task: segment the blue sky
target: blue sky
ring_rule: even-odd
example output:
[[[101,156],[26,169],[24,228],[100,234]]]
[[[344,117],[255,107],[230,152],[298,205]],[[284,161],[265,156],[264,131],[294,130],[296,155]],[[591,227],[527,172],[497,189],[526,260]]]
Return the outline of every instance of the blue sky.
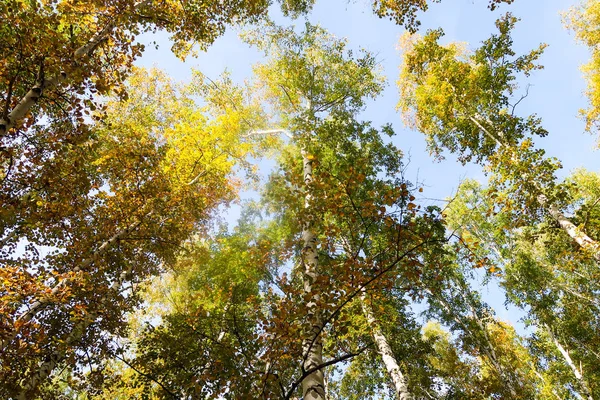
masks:
[[[504,5],[494,12],[487,10],[487,0],[445,0],[438,4],[433,4],[427,12],[421,15],[422,30],[441,27],[446,32],[446,40],[467,42],[472,49],[495,31],[494,21],[508,10],[521,20],[514,33],[515,48],[518,54],[526,52],[542,43],[549,44],[541,61],[545,69],[534,73],[522,86],[531,84],[528,96],[519,107],[521,115],[536,113],[541,116],[549,133],[549,137],[537,139],[536,144],[562,161],[564,167],[561,176],[580,166],[599,173],[600,161],[595,150],[596,138],[584,132],[583,122],[577,117],[578,110],[587,104],[583,93],[585,86],[579,67],[589,58],[588,49],[575,43],[573,36],[562,25],[560,13],[577,1],[557,0],[532,1],[518,0],[511,6]],[[410,157],[407,179],[422,181],[426,187],[422,197],[442,199],[450,197],[463,178],[486,179],[477,165],[462,166],[449,153],[444,161],[436,163],[426,150],[424,138],[421,134],[404,128],[395,109],[398,98],[395,82],[397,78],[400,55],[396,47],[403,29],[386,20],[382,20],[373,15],[368,0],[318,0],[314,10],[307,18],[313,23],[318,23],[337,36],[347,38],[352,49],[364,48],[375,53],[388,80],[388,85],[383,95],[369,103],[363,115],[364,119],[373,121],[375,126],[392,123],[397,134],[392,140]],[[176,59],[169,51],[168,37],[164,34],[146,35],[141,40],[147,43],[156,40],[160,47],[157,51],[150,45],[137,65],[155,66],[165,70],[177,80],[189,80],[192,66],[213,79],[228,68],[234,80],[240,81],[251,76],[251,65],[261,60],[261,55],[238,39],[236,30],[230,29],[227,34],[217,40],[215,44],[196,58],[190,58],[184,63]],[[492,286],[485,289],[486,297],[495,307],[501,318],[515,322],[518,314],[503,309],[503,295]],[[303,20],[291,21],[281,17],[274,6],[273,13],[276,23],[303,25]],[[232,208],[227,219],[234,219],[240,210]]]
[[[595,138],[583,132],[583,125],[576,112],[587,104],[583,92],[585,85],[578,67],[588,59],[587,49],[575,43],[573,36],[563,27],[559,13],[577,2],[562,0],[546,0],[542,3],[525,0],[516,0],[513,5],[501,7],[493,13],[487,10],[487,0],[446,0],[439,4],[433,4],[427,12],[421,15],[422,30],[442,27],[446,33],[446,40],[468,42],[471,49],[495,31],[494,21],[507,10],[521,19],[514,34],[516,52],[526,52],[543,42],[549,45],[541,61],[545,69],[534,73],[523,85],[531,84],[528,98],[519,105],[521,114],[534,112],[541,116],[551,135],[537,141],[538,146],[545,148],[549,155],[555,156],[563,162],[565,173],[579,166],[598,171],[600,162],[594,149]],[[483,178],[477,166],[461,167],[450,154],[442,163],[434,162],[425,149],[425,141],[419,133],[404,128],[395,109],[398,97],[395,85],[400,57],[396,46],[403,29],[389,21],[380,19],[373,15],[367,0],[318,0],[314,10],[308,17],[312,23],[318,23],[337,36],[347,38],[352,49],[366,48],[377,55],[388,81],[388,86],[383,95],[370,103],[362,116],[378,125],[392,123],[397,133],[394,141],[411,159],[409,170],[413,181],[417,176],[428,186],[424,196],[442,198],[450,196],[462,177]],[[185,63],[178,60],[170,53],[167,34],[145,35],[141,41],[148,43],[155,39],[160,46],[157,50],[149,46],[137,65],[160,67],[179,80],[189,80],[192,68],[198,69],[211,78],[215,78],[227,68],[238,82],[250,77],[252,64],[260,61],[261,54],[239,40],[236,30],[231,29],[206,52],[201,52],[197,58],[189,58]],[[303,20],[292,21],[281,17],[273,6],[276,23],[303,25]]]

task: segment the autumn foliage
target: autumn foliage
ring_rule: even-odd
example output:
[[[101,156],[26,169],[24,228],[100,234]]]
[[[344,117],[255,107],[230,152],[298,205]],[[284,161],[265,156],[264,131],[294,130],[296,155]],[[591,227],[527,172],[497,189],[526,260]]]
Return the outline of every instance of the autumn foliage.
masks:
[[[422,16],[435,0],[365,1],[377,16],[390,19],[409,32],[402,37],[397,109],[408,127],[422,134],[435,159],[452,152],[461,164],[474,163],[483,168],[487,182],[465,179],[453,198],[432,206],[425,184],[406,178],[408,159],[398,145],[392,123],[379,126],[364,118],[363,110],[380,100],[386,84],[376,56],[369,49],[352,52],[350,43],[307,21],[300,27],[281,27],[270,19],[271,1],[43,0],[7,0],[0,4],[0,359],[0,397],[8,399],[372,399],[587,399],[600,397],[599,336],[600,179],[597,173],[580,169],[562,179],[560,160],[547,156],[542,141],[553,134],[536,114],[521,114],[522,82],[542,69],[544,44],[520,55],[512,37],[519,20],[509,13],[498,16],[494,33],[475,48],[445,41],[442,28],[417,34]],[[190,82],[180,84],[159,70],[135,67],[144,50],[139,35],[160,31],[168,33],[177,58],[193,57],[195,49],[205,50],[231,26],[246,25],[242,40],[264,55],[248,81],[239,84],[226,72],[216,80],[194,70]],[[569,26],[592,51],[590,63],[584,67],[590,105],[582,113],[589,131],[598,126],[598,4],[590,0],[564,14]],[[506,303],[521,313],[526,330],[501,319],[484,291],[504,293]],[[278,5],[286,18],[309,17],[315,0],[280,0]],[[242,213],[235,223],[224,218],[234,203]],[[491,0],[488,9],[509,8],[513,0]],[[270,166],[268,176],[260,176],[257,164]],[[253,190],[248,200],[240,202],[240,191]]]

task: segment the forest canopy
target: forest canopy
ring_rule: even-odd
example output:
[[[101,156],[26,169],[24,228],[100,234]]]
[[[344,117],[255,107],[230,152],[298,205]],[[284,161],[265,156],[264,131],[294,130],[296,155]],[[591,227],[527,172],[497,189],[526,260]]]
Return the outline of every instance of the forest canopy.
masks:
[[[485,0],[451,5],[449,0],[279,1],[5,0],[0,5],[0,306],[0,398],[98,400],[133,399],[440,399],[600,399],[600,167],[585,143],[600,127],[600,3],[595,0],[548,6],[554,14],[541,26],[524,0]],[[580,55],[562,66],[560,53]],[[471,23],[458,25],[449,10]]]

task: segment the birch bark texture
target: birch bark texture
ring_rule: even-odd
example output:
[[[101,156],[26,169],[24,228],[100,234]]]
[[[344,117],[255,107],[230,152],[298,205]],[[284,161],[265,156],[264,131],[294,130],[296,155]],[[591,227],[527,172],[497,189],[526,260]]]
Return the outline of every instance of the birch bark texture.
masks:
[[[301,228],[302,303],[306,317],[302,331],[302,357],[298,364],[301,374],[300,386],[305,400],[326,400],[323,368],[332,363],[323,359],[324,334],[326,330],[321,279],[323,275],[319,259],[319,237],[324,233],[319,231],[325,195],[322,187],[315,189],[321,182],[316,179],[320,151],[325,151],[325,143],[340,142],[348,132],[342,127],[357,124],[355,117],[364,106],[365,99],[377,95],[382,89],[382,81],[375,71],[376,62],[373,56],[367,52],[360,58],[354,58],[347,48],[345,40],[336,38],[318,26],[307,24],[304,33],[298,34],[293,29],[278,27],[273,24],[269,24],[245,36],[246,41],[264,51],[268,57],[268,61],[254,69],[261,83],[265,96],[275,107],[279,129],[290,133],[294,152],[299,151],[302,169],[302,181],[292,184],[303,193],[300,215],[297,226]]]
[[[313,181],[313,160],[306,150],[302,148],[303,173],[304,183],[306,192],[304,202],[304,207],[306,211],[305,219],[302,223],[302,234],[303,246],[302,253],[303,275],[303,286],[305,297],[309,299],[305,306],[307,314],[306,329],[306,336],[303,340],[303,358],[302,367],[303,373],[319,367],[323,364],[323,342],[321,334],[323,329],[321,312],[318,307],[319,301],[319,294],[312,288],[319,275],[318,267],[319,267],[317,247],[318,241],[313,225],[313,216],[310,211],[314,199],[311,192]],[[323,369],[317,369],[304,378],[302,385],[303,398],[307,400],[325,400],[325,392],[324,373]]]
[[[563,357],[565,363],[568,365],[577,381],[583,396],[581,397],[587,400],[594,400],[592,396],[591,391],[586,379],[583,375],[583,370],[578,368],[577,367],[571,357],[569,352],[560,342],[550,327],[546,326],[546,329],[550,336],[552,341],[556,348],[560,353]]]
[[[68,81],[72,71],[80,67],[79,61],[87,56],[91,56],[101,43],[107,39],[114,26],[112,23],[108,23],[105,27],[92,36],[88,42],[74,51],[72,57],[72,63],[65,68],[56,75],[46,79],[42,75],[36,83],[22,98],[13,108],[10,112],[6,113],[0,120],[0,138],[7,134],[9,130],[16,127],[18,128],[23,119],[31,109],[44,94],[46,90],[53,88],[64,82]]]
[[[413,398],[410,392],[405,378],[395,357],[386,337],[382,331],[379,323],[375,317],[371,306],[368,302],[364,289],[360,299],[362,309],[366,319],[372,330],[372,335],[378,352],[381,357],[390,378],[394,386],[397,399],[402,400],[412,400]]]

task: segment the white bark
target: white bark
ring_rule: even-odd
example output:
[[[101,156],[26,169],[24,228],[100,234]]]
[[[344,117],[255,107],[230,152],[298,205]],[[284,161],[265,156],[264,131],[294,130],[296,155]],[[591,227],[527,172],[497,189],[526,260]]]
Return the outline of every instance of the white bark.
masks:
[[[385,336],[382,332],[379,324],[374,316],[371,308],[367,301],[364,291],[361,296],[361,304],[363,312],[372,330],[372,335],[378,351],[382,359],[386,369],[393,383],[398,400],[412,400],[412,396],[408,389],[406,380],[394,356],[391,348]]]
[[[549,213],[556,221],[563,230],[580,246],[585,250],[590,251],[595,260],[600,261],[600,245],[572,223],[555,205],[549,205],[545,195],[538,196],[538,201],[544,206],[545,206]]]
[[[73,58],[70,64],[66,66],[58,75],[47,79],[42,79],[35,84],[9,113],[5,118],[0,118],[0,138],[6,135],[8,131],[12,128],[18,127],[18,123],[24,118],[31,108],[43,94],[44,90],[51,88],[67,80],[71,72],[80,68],[77,62],[86,56],[91,56],[103,41],[107,40],[110,33],[117,25],[114,17],[106,24],[104,28],[97,32],[83,45],[73,52]],[[138,10],[152,4],[151,0],[143,0],[133,6]]]
[[[577,367],[571,358],[569,352],[563,347],[549,327],[546,328],[550,335],[554,344],[559,351],[563,357],[566,363],[571,369],[574,375],[577,380],[582,392],[583,396],[586,400],[594,400],[591,394],[591,391],[588,385],[586,380],[583,375],[583,371]]]
[[[534,185],[539,193],[537,197],[540,204],[569,236],[580,246],[585,250],[591,252],[594,259],[600,262],[600,244],[591,238],[578,228],[553,204],[549,204],[548,200],[542,189],[537,182],[533,181]],[[479,122],[477,118],[470,116],[469,118],[483,133],[496,142],[498,146],[506,149],[510,147],[499,139],[503,137],[502,133],[499,133],[500,138],[497,137],[489,131]]]
[[[497,357],[493,343],[491,341],[486,327],[479,317],[472,304],[468,303],[468,299],[463,299],[468,305],[473,319],[482,333],[485,343],[479,343],[479,348],[487,357],[492,366],[496,371],[507,386],[513,398],[518,398],[517,391],[514,386],[513,378],[507,374],[502,367]],[[463,330],[475,337],[478,336],[472,332],[468,325],[455,314],[445,300],[440,297],[436,296],[429,290],[430,295],[438,300],[440,304],[446,311]],[[460,290],[469,290],[464,287]]]
[[[306,331],[306,336],[303,341],[303,372],[317,367],[323,364],[322,350],[323,344],[321,336],[322,326],[322,321],[318,307],[319,295],[313,291],[313,285],[318,276],[317,236],[313,230],[313,224],[310,217],[306,217],[307,219],[302,222],[303,229],[302,233],[303,243],[302,258],[304,270],[303,275],[303,289],[309,300],[306,305],[307,311],[307,324],[311,324]],[[324,370],[319,369],[306,376],[302,382],[303,400],[325,400]],[[302,150],[304,183],[306,188],[305,203],[305,209],[309,210],[312,202],[311,187],[313,180],[313,163],[306,151]]]
[[[18,103],[8,114],[5,118],[0,118],[0,137],[4,136],[9,130],[18,126],[17,124],[22,120],[37,101],[43,94],[45,90],[54,87],[67,80],[71,71],[77,68],[77,61],[87,55],[91,55],[96,49],[107,37],[109,33],[114,27],[112,23],[106,25],[103,29],[96,33],[86,44],[75,50],[71,64],[57,75],[48,79],[41,78],[25,95]]]
[[[538,371],[534,365],[530,364],[530,367],[543,384],[547,384],[547,379]],[[562,400],[562,399],[558,394],[555,389],[552,389],[552,393],[558,400]]]
[[[464,298],[471,312],[472,317],[482,333],[485,343],[482,350],[487,354],[488,358],[500,376],[505,382],[513,398],[518,398],[518,383],[515,383],[513,377],[510,372],[505,371],[501,364],[495,351],[495,347],[490,338],[488,330],[486,325],[479,316],[475,308],[468,298],[464,297]],[[464,296],[467,292],[468,288],[463,282],[460,286],[463,291]]]
[[[499,361],[493,344],[490,339],[487,329],[485,325],[474,312],[473,317],[483,334],[486,344],[483,348],[484,353],[486,353],[491,363],[496,370],[500,376],[506,383],[511,395],[515,399],[519,397],[516,390],[515,385],[513,378],[510,373],[507,373],[502,366]]]

